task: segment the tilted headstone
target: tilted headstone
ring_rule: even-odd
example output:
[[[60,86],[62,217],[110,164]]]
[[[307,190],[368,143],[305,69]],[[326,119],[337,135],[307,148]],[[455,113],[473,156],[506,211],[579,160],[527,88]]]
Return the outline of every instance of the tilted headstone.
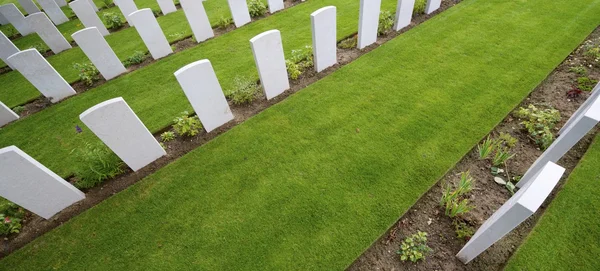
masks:
[[[549,161],[536,175],[534,179],[516,193],[491,216],[477,231],[460,251],[456,256],[465,264],[469,262],[519,225],[530,216],[535,213],[552,191],[564,173],[565,169]]]
[[[0,12],[19,33],[23,36],[25,36],[33,32],[26,21],[24,16],[18,8],[13,4],[11,3],[0,6]]]
[[[99,31],[95,27],[91,27],[75,32],[72,37],[102,75],[107,81],[127,71],[126,69]]]
[[[527,184],[544,165],[549,162],[556,163],[600,121],[600,98],[596,97],[592,104],[588,106],[585,113],[579,115],[572,123],[544,152],[532,165],[517,184],[516,187],[522,187]]]
[[[8,62],[17,70],[45,96],[50,99],[51,102],[55,103],[65,98],[77,94],[74,90],[65,80],[48,62],[36,49],[27,49],[13,55],[8,58]]]
[[[0,25],[4,25],[9,24],[9,22],[0,11]]]
[[[202,1],[192,0],[181,0],[180,3],[187,19],[191,27],[193,33],[197,42],[204,41],[214,36],[214,33],[204,7]]]
[[[5,103],[0,102],[0,127],[1,127],[9,123],[18,119],[19,119],[19,115],[18,115],[4,104]]]
[[[269,12],[272,14],[280,10],[284,9],[284,4],[283,0],[268,0],[268,4]]]
[[[311,14],[312,39],[315,71],[319,72],[336,64],[337,62],[337,47],[336,14],[336,7],[332,6],[328,6],[320,9]]]
[[[14,67],[7,61],[8,57],[19,52],[20,51],[12,42],[9,38],[4,35],[4,33],[0,32],[0,59],[7,64],[10,68],[14,70]]]
[[[236,27],[240,27],[250,22],[252,20],[251,19],[246,1],[247,0],[228,0],[228,4],[231,12],[234,23]]]
[[[53,0],[38,0],[38,2],[42,7],[44,11],[52,21],[55,25],[59,25],[69,21],[69,20],[61,9],[59,5]]]
[[[271,99],[279,95],[290,88],[286,66],[280,31],[276,30],[272,30],[261,33],[250,40],[252,50],[255,62],[264,91],[267,99]]]
[[[398,31],[407,26],[410,25],[414,8],[415,0],[398,0],[395,20],[394,29],[396,31]]]
[[[210,132],[228,122],[234,118],[212,66],[209,60],[201,60],[185,66],[174,73],[183,90],[207,132]]]
[[[50,219],[54,215],[69,206],[85,198],[85,194],[21,150],[15,146],[11,146],[0,149],[0,175],[3,179],[0,183],[0,196],[5,198],[46,219]]]
[[[138,10],[137,6],[133,0],[114,0],[115,5],[118,7],[130,26],[133,26],[133,24],[129,17],[130,14]]]
[[[434,12],[438,9],[440,8],[441,4],[441,0],[428,0],[426,5],[425,12],[426,14],[430,14]]]
[[[67,4],[66,0],[54,0],[56,4],[60,7],[68,6],[67,5]]]
[[[21,6],[27,13],[27,14],[31,14],[35,13],[40,12],[40,10],[35,3],[31,0],[18,0],[18,1]]]
[[[96,27],[104,37],[105,36],[109,35],[109,32],[94,10],[92,6],[89,4],[88,0],[75,0],[77,1],[70,2],[69,5],[79,19],[86,28],[91,27]]]
[[[562,134],[565,130],[573,124],[573,122],[579,118],[581,114],[585,113],[589,108],[594,101],[600,96],[600,83],[598,83],[593,89],[590,96],[586,99],[584,103],[575,111],[564,125],[560,130],[558,134]]]
[[[157,0],[159,6],[164,16],[170,13],[175,12],[177,11],[176,6],[175,6],[173,1],[171,0]]]
[[[87,0],[90,5],[95,12],[98,12],[99,10],[99,9],[93,0]]]
[[[376,42],[377,40],[378,25],[380,12],[381,0],[360,0],[359,28],[358,31],[358,49],[362,49]]]
[[[142,122],[123,99],[119,97],[101,103],[87,110],[80,115],[82,122],[134,171],[139,170],[157,159],[165,155],[165,151]]]
[[[72,48],[70,44],[59,31],[56,27],[46,15],[46,14],[42,12],[31,14],[26,17],[26,21],[28,22],[30,27],[34,30],[52,51],[55,55],[65,50]]]
[[[154,59],[158,59],[173,53],[172,49],[167,40],[151,9],[147,8],[136,11],[128,16],[134,23],[136,29]]]

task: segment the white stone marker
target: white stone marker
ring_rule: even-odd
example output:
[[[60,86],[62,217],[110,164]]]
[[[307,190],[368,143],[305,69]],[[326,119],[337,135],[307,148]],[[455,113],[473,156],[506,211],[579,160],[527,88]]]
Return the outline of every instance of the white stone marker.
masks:
[[[560,130],[558,134],[562,134],[565,130],[573,124],[573,122],[579,118],[581,114],[585,113],[589,108],[594,101],[600,96],[600,83],[598,83],[594,88],[591,93],[590,97],[588,97],[584,103],[573,113],[569,119],[565,124]]]
[[[135,27],[154,59],[158,59],[173,53],[172,49],[151,10],[152,9],[146,8],[137,11],[129,15],[130,19],[134,22]]]
[[[166,154],[165,150],[161,146],[142,122],[123,99],[119,97],[101,103],[87,110],[80,115],[80,118],[89,129],[96,135],[118,156],[133,170],[136,171],[140,169]]]
[[[33,29],[48,46],[52,50],[55,55],[65,50],[72,48],[70,44],[46,15],[46,14],[42,12],[37,12],[39,13],[34,13],[27,16],[26,20],[29,24],[30,28]]]
[[[19,119],[19,115],[18,115],[5,105],[4,103],[0,102],[0,127],[1,127],[9,123],[18,119]]]
[[[376,42],[377,40],[378,25],[380,12],[381,0],[360,0],[359,26],[358,33],[358,49],[362,49]]]
[[[312,39],[315,71],[319,72],[336,64],[337,62],[337,47],[336,14],[336,6],[329,6],[319,9],[311,14]]]
[[[425,12],[426,14],[430,14],[434,12],[438,9],[440,8],[441,4],[441,0],[428,0],[426,5]]]
[[[40,12],[40,10],[35,3],[31,0],[18,0],[19,4],[20,4],[27,14],[31,14],[35,13]]]
[[[81,49],[92,62],[106,80],[109,80],[127,71],[126,69],[99,31],[95,27],[91,27],[75,32],[72,36]]]
[[[18,8],[13,4],[11,3],[0,6],[0,12],[13,26],[23,37],[33,32],[30,28],[26,21],[24,16]]]
[[[9,38],[4,35],[4,33],[0,32],[0,59],[7,64],[10,68],[14,70],[15,68],[7,61],[8,57],[20,51],[12,42]]]
[[[174,73],[183,90],[207,132],[210,132],[228,122],[234,118],[215,73],[210,61],[205,59],[190,64],[185,66]]]
[[[157,0],[159,6],[164,16],[170,13],[175,12],[177,11],[176,7],[173,2],[173,0]]]
[[[69,20],[64,13],[60,8],[60,6],[53,0],[38,0],[38,2],[42,7],[44,11],[52,21],[55,25],[59,25],[69,21]]]
[[[537,173],[546,163],[551,162],[556,163],[560,159],[584,136],[600,121],[600,98],[596,97],[596,98],[591,105],[589,105],[585,113],[579,115],[573,122],[544,152],[532,165],[517,184],[516,187],[524,187]]]
[[[138,10],[137,6],[133,0],[114,0],[115,5],[118,7],[130,26],[133,26],[133,24],[129,17],[130,14]]]
[[[36,49],[27,49],[8,57],[8,62],[26,78],[31,83],[46,97],[55,103],[65,98],[77,94],[73,89],[64,79],[48,62]]]
[[[0,175],[3,179],[0,183],[0,196],[5,198],[46,219],[50,219],[54,215],[65,208],[85,198],[85,196],[82,192],[15,146],[11,146],[0,149]]]
[[[279,95],[289,88],[289,83],[282,43],[281,38],[280,31],[276,30],[271,30],[262,33],[252,38],[250,41],[255,62],[264,91],[267,99],[271,99]]]
[[[465,264],[469,262],[519,225],[534,213],[535,213],[554,188],[564,173],[565,169],[549,161],[528,185],[522,188],[495,212],[477,231],[460,251],[456,256]]]
[[[66,0],[54,0],[56,4],[60,7],[68,6],[67,5],[67,4]]]
[[[109,32],[94,10],[92,6],[89,4],[88,0],[75,0],[77,1],[70,2],[69,5],[72,9],[76,15],[81,21],[85,27],[96,27],[104,37],[105,36],[109,35]]]
[[[98,12],[99,10],[99,9],[96,4],[95,4],[93,0],[87,0],[90,5],[95,12]]]
[[[206,40],[214,36],[214,33],[204,7],[202,1],[192,0],[181,0],[180,3],[187,19],[190,25],[195,38],[198,43]]]
[[[9,22],[0,11],[0,25],[4,25],[9,24]]]
[[[272,14],[280,10],[284,9],[284,4],[283,0],[268,0],[268,4],[269,12]]]
[[[250,22],[252,20],[251,19],[246,1],[247,0],[228,0],[228,4],[231,12],[234,23],[236,27],[240,27]]]
[[[410,25],[414,8],[415,0],[398,0],[395,20],[394,29],[396,31],[398,31],[407,26]]]

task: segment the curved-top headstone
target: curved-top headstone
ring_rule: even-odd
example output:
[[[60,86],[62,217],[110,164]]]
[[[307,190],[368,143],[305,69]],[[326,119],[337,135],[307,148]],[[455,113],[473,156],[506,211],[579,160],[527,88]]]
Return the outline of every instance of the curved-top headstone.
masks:
[[[133,0],[114,0],[115,5],[118,7],[130,26],[134,26],[132,21],[129,19],[129,15],[134,12],[138,10],[137,6]]]
[[[174,4],[173,0],[157,0],[159,6],[164,16],[170,13],[175,12],[177,11],[176,7]]]
[[[8,57],[19,52],[20,51],[12,42],[9,38],[4,35],[4,33],[0,32],[0,59],[6,63],[10,68],[14,70],[15,68],[7,61]]]
[[[7,58],[8,62],[17,70],[31,83],[46,97],[50,99],[51,102],[55,103],[65,98],[77,94],[74,90],[64,79],[48,62],[36,49],[26,49]]]
[[[264,91],[267,99],[271,99],[279,95],[289,88],[289,82],[281,38],[280,31],[276,30],[272,30],[261,33],[250,40],[255,62]]]
[[[190,64],[185,66],[174,73],[183,90],[207,132],[209,132],[219,127],[233,119],[233,115],[227,102],[210,61],[205,59]]]
[[[328,6],[320,9],[311,14],[312,39],[315,71],[319,72],[336,64],[337,62],[337,42],[336,19],[336,7],[332,6]]]
[[[268,4],[269,12],[272,14],[280,10],[284,9],[284,4],[283,0],[268,0]]]
[[[109,80],[127,71],[126,69],[99,31],[96,27],[91,27],[75,32],[72,36],[81,49],[92,62],[106,80]]]
[[[203,41],[214,36],[214,33],[204,7],[202,1],[192,0],[181,0],[180,3],[188,21],[197,42]]]
[[[377,40],[377,36],[379,19],[381,0],[361,0],[360,3],[359,24],[358,35],[358,41],[357,43],[358,49],[362,49],[376,42]]]
[[[25,36],[33,32],[25,20],[24,16],[18,8],[12,3],[0,6],[0,12],[17,31],[23,36]]]
[[[414,8],[415,0],[398,0],[396,14],[395,18],[394,31],[398,31],[407,26],[410,25]]]
[[[130,18],[134,23],[136,29],[154,59],[158,59],[168,55],[173,52],[172,49],[167,40],[151,9],[147,8],[136,11],[129,15]]]
[[[55,214],[67,207],[85,198],[83,193],[56,174],[15,146],[11,146],[0,149],[0,174],[2,180],[0,183],[0,196],[5,198],[46,219],[50,218]]]
[[[136,171],[140,169],[166,154],[164,150],[125,101],[119,97],[101,103],[87,110],[80,115],[80,118],[89,129],[97,136],[118,156],[133,170]]]
[[[31,0],[18,0],[18,1],[21,6],[27,13],[27,14],[31,14],[35,13],[40,12],[40,10],[35,3]]]
[[[430,14],[434,12],[438,9],[440,8],[441,4],[441,0],[428,0],[426,5],[425,12],[426,14]]]
[[[236,27],[240,27],[250,22],[251,20],[246,0],[228,0],[228,4],[231,12],[234,23]]]
[[[37,0],[38,2],[42,7],[44,11],[52,21],[55,25],[59,25],[68,21],[70,21],[69,20],[64,13],[60,8],[60,6],[53,0]]]
[[[19,119],[19,115],[18,115],[4,104],[5,103],[0,102],[0,127],[1,127],[9,123],[18,119]]]
[[[109,35],[109,32],[94,10],[90,4],[88,0],[75,0],[77,1],[70,2],[69,5],[76,15],[78,17],[85,27],[96,27],[100,32],[103,36]]]
[[[72,48],[70,44],[46,15],[46,14],[42,12],[31,14],[26,17],[26,21],[30,24],[29,25],[40,37],[48,46],[55,55],[65,50]]]

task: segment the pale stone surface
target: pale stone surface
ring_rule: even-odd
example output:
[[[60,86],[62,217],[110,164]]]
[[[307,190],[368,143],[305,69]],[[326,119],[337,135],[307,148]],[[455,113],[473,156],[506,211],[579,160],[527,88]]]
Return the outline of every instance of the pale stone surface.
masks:
[[[26,21],[24,16],[18,8],[13,4],[11,3],[0,6],[0,12],[8,21],[23,37],[33,32],[30,28]]]
[[[538,173],[532,181],[526,186],[521,189],[496,211],[477,231],[460,251],[456,256],[464,263],[468,263],[496,242],[515,228],[534,213],[535,213],[554,188],[564,173],[565,169],[549,161]]]
[[[31,14],[35,13],[40,12],[40,10],[35,3],[31,0],[18,0],[18,1],[21,6],[25,11],[27,14]]]
[[[285,63],[285,59],[283,49],[281,38],[280,31],[276,30],[272,30],[261,33],[250,40],[255,62],[264,91],[267,99],[271,99],[282,93],[290,87]]]
[[[240,27],[250,22],[252,20],[251,19],[246,1],[247,0],[228,0],[228,4],[231,12],[234,23],[236,27]]]
[[[45,96],[50,99],[51,102],[55,103],[65,98],[77,94],[73,89],[64,79],[47,61],[36,49],[27,49],[13,55],[8,58],[8,62],[17,70]]]
[[[99,10],[99,9],[93,0],[87,0],[90,5],[95,12],[98,12]]]
[[[130,26],[134,26],[132,22],[129,18],[129,15],[134,12],[138,10],[137,6],[133,0],[114,0],[115,5],[119,8],[121,12],[126,19]]]
[[[72,37],[86,55],[92,62],[107,81],[127,71],[126,69],[104,38],[96,28],[92,27],[93,28],[88,28],[75,32]]]
[[[332,6],[328,6],[320,9],[311,14],[312,39],[315,71],[319,72],[336,64],[337,62],[337,54],[336,7]]]
[[[269,12],[272,14],[280,10],[284,9],[284,4],[283,0],[268,0],[268,4]]]
[[[227,102],[210,61],[205,59],[187,65],[174,73],[178,81],[206,131],[209,132],[219,127],[232,120],[234,117]]]
[[[588,97],[584,103],[573,113],[569,119],[565,124],[560,130],[558,134],[562,134],[565,130],[573,124],[573,122],[579,118],[581,114],[585,113],[596,99],[600,96],[600,83],[598,83],[594,88],[591,93],[590,97]]]
[[[19,119],[19,116],[4,104],[5,103],[0,102],[0,127],[1,127],[9,123],[18,119]]]
[[[170,13],[175,12],[177,11],[176,6],[175,6],[173,1],[171,0],[157,0],[159,6],[164,16]]]
[[[3,179],[0,183],[0,196],[5,198],[46,219],[50,219],[54,215],[65,208],[85,198],[84,194],[59,176],[15,146],[11,146],[0,149],[0,175]]]
[[[378,25],[380,12],[381,0],[360,0],[359,26],[358,33],[358,49],[362,49],[376,42],[377,38]]]
[[[0,25],[4,25],[9,24],[9,22],[0,11]]]
[[[0,59],[7,64],[10,68],[14,70],[14,67],[7,61],[8,57],[20,51],[12,42],[9,38],[4,35],[4,33],[0,32]]]
[[[214,33],[204,7],[202,1],[192,0],[181,0],[180,3],[188,21],[190,25],[195,38],[197,42],[204,41],[214,36]]]
[[[166,154],[165,151],[142,122],[123,99],[119,97],[101,103],[87,110],[80,115],[82,122],[97,136],[118,156],[133,170],[136,171],[140,169]]]
[[[570,126],[566,128],[563,132],[544,152],[532,165],[517,184],[516,187],[522,187],[526,185],[544,165],[550,162],[556,163],[560,159],[595,126],[600,120],[600,99],[597,95],[592,103],[588,105],[586,110],[575,119]],[[586,106],[585,103],[582,107]]]
[[[415,0],[398,0],[395,20],[394,29],[396,31],[398,31],[407,26],[410,25],[414,8]]]
[[[104,37],[105,36],[109,35],[109,32],[94,10],[92,6],[89,4],[88,0],[75,0],[77,1],[70,2],[69,5],[85,27],[96,27]]]
[[[426,14],[430,14],[434,12],[438,9],[440,8],[441,4],[441,0],[428,0],[426,5],[425,12]]]
[[[67,4],[66,0],[55,0],[55,2],[59,7],[63,7],[68,5]]]
[[[52,51],[55,55],[65,50],[72,48],[70,44],[46,15],[46,14],[42,12],[31,14],[26,17],[26,20],[30,27],[30,28],[34,30]]]
[[[168,55],[173,52],[164,34],[150,8],[146,8],[137,11],[129,15],[130,19],[134,22],[135,27],[154,59],[158,59]]]
[[[38,2],[42,7],[44,11],[52,21],[55,25],[59,25],[68,21],[70,21],[69,20],[64,13],[60,8],[60,6],[53,0],[38,0]]]

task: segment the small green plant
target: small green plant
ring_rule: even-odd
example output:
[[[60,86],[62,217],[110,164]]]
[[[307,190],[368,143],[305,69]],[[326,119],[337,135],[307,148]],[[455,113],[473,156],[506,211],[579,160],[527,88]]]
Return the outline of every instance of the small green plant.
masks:
[[[507,190],[512,194],[510,195],[514,195],[515,191],[515,186],[510,180],[506,182],[505,186]]]
[[[80,80],[85,84],[89,86],[93,85],[94,82],[100,79],[99,72],[95,66],[91,63],[75,63],[73,66],[74,69],[78,70],[78,75]]]
[[[5,31],[5,35],[10,39],[12,39],[16,38],[19,34],[17,30],[11,25],[7,25],[9,26],[2,30]]]
[[[197,116],[190,117],[188,111],[183,111],[180,116],[174,119],[172,127],[178,135],[183,136],[193,136],[197,135],[202,127],[200,120]]]
[[[161,13],[161,10],[160,9],[152,8],[151,11],[152,11],[154,16],[157,17],[159,17]]]
[[[42,43],[36,43],[32,45],[31,45],[29,49],[36,49],[40,54],[44,54],[48,49],[49,48]]]
[[[420,260],[424,260],[427,254],[433,250],[427,245],[427,233],[419,231],[411,236],[406,238],[402,243],[398,252],[396,253],[400,255],[400,260],[404,262],[409,260],[412,262],[416,262]]]
[[[251,16],[252,18],[257,17],[265,15],[267,12],[267,5],[265,5],[265,3],[260,0],[252,0],[248,1],[248,9]]]
[[[290,59],[286,59],[286,67],[289,75],[292,80],[296,80],[301,75],[309,68],[313,67],[313,57],[312,46],[306,45],[305,47],[296,50],[292,50]]]
[[[161,139],[163,142],[167,142],[172,140],[175,139],[175,133],[171,131],[167,131],[161,134]]]
[[[559,111],[551,107],[544,109],[538,109],[535,105],[531,104],[526,108],[520,108],[515,114],[515,116],[522,120],[521,124],[536,143],[539,146],[544,150],[551,145],[554,138],[552,131],[561,118]]]
[[[85,189],[94,187],[106,180],[114,177],[123,172],[123,163],[117,155],[116,155],[102,143],[96,144],[85,143],[83,148],[74,150],[72,152],[75,156],[78,163],[74,164],[76,169],[74,171],[76,178],[75,186],[79,188]]]
[[[482,160],[487,158],[493,151],[496,145],[496,142],[488,136],[482,143],[478,145],[479,159]]]
[[[596,59],[600,59],[600,47],[596,46],[592,45],[588,45],[585,50],[584,55],[595,60]]]
[[[231,17],[226,17],[222,16],[219,20],[217,26],[219,28],[225,29],[226,28],[233,23],[233,21]]]
[[[13,108],[12,107],[12,111],[19,115],[25,110],[25,107],[23,106],[17,106]]]
[[[357,46],[357,35],[355,35],[353,36],[348,38],[341,41],[338,46],[343,49],[349,49],[356,48]]]
[[[424,14],[425,12],[427,1],[428,0],[416,0],[415,2],[413,11],[413,15],[417,15]]]
[[[17,205],[4,199],[0,199],[0,236],[7,236],[14,233],[19,233],[22,227],[21,222],[25,214],[24,209]]]
[[[505,144],[508,148],[513,148],[518,143],[518,139],[514,137],[507,133],[501,132],[499,136],[499,140]]]
[[[394,24],[394,13],[391,12],[387,10],[380,12],[378,27],[378,36],[386,34],[390,32]]]
[[[170,34],[169,37],[174,40],[178,40],[176,41],[182,40],[185,36],[185,32],[178,32],[176,33]]]
[[[102,0],[103,3],[105,8],[110,8],[108,7],[112,6],[113,2],[112,0]]]
[[[452,218],[464,214],[475,208],[469,204],[469,200],[465,198],[465,195],[472,190],[472,184],[473,180],[471,176],[469,171],[461,173],[461,177],[457,187],[453,192],[452,190],[452,186],[448,183],[442,192],[442,196],[440,202],[440,206],[445,209],[445,215],[446,215]]]
[[[578,88],[583,91],[592,91],[595,86],[595,85],[599,82],[588,77],[579,77],[577,80]]]
[[[587,74],[587,70],[582,66],[574,66],[576,67],[572,67],[568,70],[571,72],[581,76],[586,76]]]
[[[148,57],[144,52],[140,51],[136,51],[124,61],[124,64],[126,67],[130,67],[129,66],[142,63],[144,60],[148,58]]]
[[[473,235],[475,231],[473,227],[469,226],[468,224],[463,221],[457,219],[453,221],[453,226],[454,224],[456,234],[459,239],[464,239],[468,241]]]
[[[123,26],[123,22],[120,17],[120,16],[113,12],[104,12],[102,15],[103,20],[108,28],[109,29],[117,29]]]
[[[250,103],[256,99],[260,89],[257,82],[244,77],[236,77],[234,80],[234,84],[233,88],[225,91],[225,96],[232,101],[236,105],[246,104]]]
[[[509,151],[508,147],[498,147],[495,154],[492,163],[493,161],[493,165],[497,167],[498,166],[505,164],[505,162],[514,156],[514,154],[510,154]]]

